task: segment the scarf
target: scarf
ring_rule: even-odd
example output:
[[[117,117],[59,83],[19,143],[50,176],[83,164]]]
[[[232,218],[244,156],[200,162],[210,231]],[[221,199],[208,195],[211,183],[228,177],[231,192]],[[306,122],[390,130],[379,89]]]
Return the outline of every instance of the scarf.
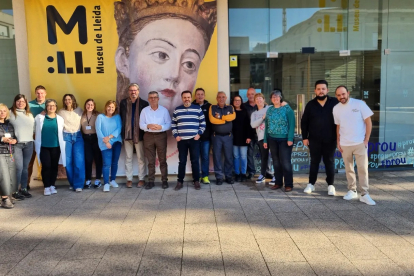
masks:
[[[136,101],[136,107],[134,121],[134,126],[131,125],[132,107],[132,102],[130,98],[127,98],[127,107],[125,127],[125,140],[133,140],[133,144],[138,144],[139,140],[139,130],[140,132],[139,123],[139,96]],[[134,133],[134,137],[132,137],[132,133]]]

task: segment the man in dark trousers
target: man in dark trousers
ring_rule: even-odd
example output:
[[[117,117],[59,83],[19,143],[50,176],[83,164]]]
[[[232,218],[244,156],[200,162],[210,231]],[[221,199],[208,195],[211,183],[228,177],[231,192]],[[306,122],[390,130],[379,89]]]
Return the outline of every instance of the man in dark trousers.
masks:
[[[307,103],[302,119],[301,126],[303,140],[303,144],[309,147],[311,160],[310,164],[309,183],[303,192],[310,194],[315,190],[314,184],[316,182],[319,169],[319,165],[322,157],[325,165],[326,179],[328,186],[328,195],[335,196],[334,177],[335,172],[334,157],[336,146],[336,126],[334,121],[333,112],[334,106],[338,104],[338,100],[334,97],[327,96],[328,92],[328,82],[324,80],[319,80],[315,82],[315,98]]]

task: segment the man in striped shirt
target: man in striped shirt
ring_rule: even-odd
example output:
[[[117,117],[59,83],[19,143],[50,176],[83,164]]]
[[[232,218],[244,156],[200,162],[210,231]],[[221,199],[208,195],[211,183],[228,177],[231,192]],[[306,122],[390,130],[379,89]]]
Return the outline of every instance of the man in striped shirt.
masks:
[[[191,104],[192,97],[192,93],[188,90],[181,93],[183,104],[175,108],[173,115],[171,127],[173,136],[176,138],[179,155],[178,180],[175,190],[180,190],[183,186],[183,182],[185,175],[188,151],[190,152],[190,156],[194,186],[196,190],[200,190],[200,185],[199,181],[200,175],[199,163],[200,143],[200,137],[205,130],[206,124],[204,115],[199,105]]]

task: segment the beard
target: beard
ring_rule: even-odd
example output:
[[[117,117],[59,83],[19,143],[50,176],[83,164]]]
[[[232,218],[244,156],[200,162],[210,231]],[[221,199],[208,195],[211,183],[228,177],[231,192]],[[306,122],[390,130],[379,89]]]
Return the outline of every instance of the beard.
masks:
[[[320,101],[322,101],[326,99],[327,97],[327,95],[322,95],[324,96],[316,96],[315,98]]]

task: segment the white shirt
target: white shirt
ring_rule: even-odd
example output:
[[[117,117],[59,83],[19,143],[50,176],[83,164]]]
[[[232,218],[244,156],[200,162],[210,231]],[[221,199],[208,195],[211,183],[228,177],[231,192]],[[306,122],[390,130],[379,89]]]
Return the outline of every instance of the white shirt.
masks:
[[[140,120],[139,124],[141,129],[147,132],[162,132],[170,129],[171,127],[171,118],[168,111],[165,107],[158,105],[158,109],[154,110],[150,107],[152,106],[148,106],[143,109],[142,110],[140,116]],[[148,124],[156,124],[161,125],[162,129],[160,130],[152,130],[147,127]]]
[[[335,124],[340,126],[339,132],[340,136],[340,146],[351,146],[360,144],[364,141],[366,132],[366,128],[365,119],[373,115],[373,113],[366,103],[360,100],[350,98],[346,104],[338,103],[333,109],[333,113]]]

